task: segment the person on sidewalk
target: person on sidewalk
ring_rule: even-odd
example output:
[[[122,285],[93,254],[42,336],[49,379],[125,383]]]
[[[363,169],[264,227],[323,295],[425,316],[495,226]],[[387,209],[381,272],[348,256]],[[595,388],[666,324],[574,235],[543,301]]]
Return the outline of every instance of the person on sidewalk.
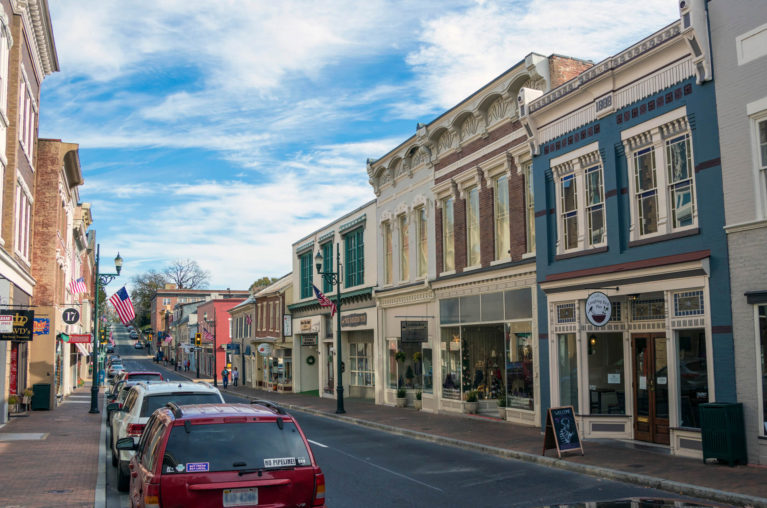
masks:
[[[228,386],[229,372],[225,366],[221,373],[223,385],[224,389],[227,389]]]
[[[237,366],[233,367],[232,376],[232,383],[234,387],[238,386],[238,382],[239,374],[237,367],[235,367]]]

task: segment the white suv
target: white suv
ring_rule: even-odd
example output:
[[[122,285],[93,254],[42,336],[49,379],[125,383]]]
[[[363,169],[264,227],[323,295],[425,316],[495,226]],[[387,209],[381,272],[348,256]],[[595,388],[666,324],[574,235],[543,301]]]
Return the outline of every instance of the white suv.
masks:
[[[131,388],[121,408],[107,406],[113,411],[112,422],[111,448],[112,452],[112,464],[118,467],[118,490],[125,492],[129,488],[130,474],[128,466],[134,452],[129,450],[117,450],[116,444],[119,439],[127,437],[140,436],[147,421],[154,411],[165,406],[169,401],[179,405],[221,403],[225,402],[219,390],[206,382],[191,382],[165,381],[163,382],[140,382]]]

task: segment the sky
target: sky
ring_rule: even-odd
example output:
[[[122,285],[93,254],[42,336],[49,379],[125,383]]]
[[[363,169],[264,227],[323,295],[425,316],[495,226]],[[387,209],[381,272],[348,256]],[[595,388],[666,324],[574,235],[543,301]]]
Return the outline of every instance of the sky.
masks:
[[[374,198],[366,170],[366,160],[380,158],[415,133],[417,122],[428,123],[531,53],[568,55],[598,63],[679,18],[676,0],[644,0],[627,6],[626,0],[325,0],[321,1],[273,0],[54,0],[49,3],[60,69],[42,83],[39,136],[79,144],[84,181],[79,200],[91,203],[103,273],[113,271],[112,260],[118,252],[124,260],[122,276],[106,290],[109,294],[150,268],[159,271],[176,259],[192,259],[211,274],[209,288],[246,289],[261,276],[280,277],[291,271],[291,244]]]

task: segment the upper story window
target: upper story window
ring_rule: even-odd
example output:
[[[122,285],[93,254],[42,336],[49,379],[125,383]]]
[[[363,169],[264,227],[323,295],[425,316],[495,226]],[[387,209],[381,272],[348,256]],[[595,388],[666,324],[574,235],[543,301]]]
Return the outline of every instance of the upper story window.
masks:
[[[16,235],[15,250],[24,260],[29,260],[30,235],[32,198],[26,187],[19,183],[16,189],[15,231]]]
[[[31,163],[33,160],[33,152],[35,133],[35,126],[37,110],[37,105],[30,88],[27,83],[26,79],[22,79],[19,86],[19,140],[24,152]]]
[[[328,241],[321,246],[321,248],[323,259],[323,263],[322,272],[328,273],[333,271],[332,264],[333,266],[333,246],[332,242]],[[322,286],[322,291],[326,294],[332,291],[332,282],[325,277],[322,277],[323,281]]]
[[[454,197],[449,197],[443,201],[442,240],[443,238],[443,271],[453,271],[455,267],[454,226]]]
[[[344,236],[345,250],[345,287],[353,287],[364,283],[364,243],[363,239],[364,229],[360,227],[348,233]]]
[[[531,253],[535,252],[535,221],[534,198],[532,171],[532,165],[529,163],[525,165],[523,172],[524,176],[525,192],[526,226],[526,253]]]
[[[416,224],[418,244],[417,249],[417,255],[418,259],[417,266],[417,277],[427,277],[428,263],[428,253],[427,218],[425,205],[415,210],[417,220]]]
[[[299,261],[300,293],[300,298],[308,298],[313,295],[312,282],[312,251],[310,250],[299,256]]]
[[[754,176],[756,195],[756,216],[759,220],[767,218],[767,96],[761,99],[747,105],[747,111],[751,125],[752,137],[752,147],[754,166]]]
[[[606,243],[603,171],[597,142],[551,160],[552,170],[557,182],[558,224],[558,236],[557,249],[558,253],[598,247]]]
[[[495,260],[510,258],[510,235],[509,212],[509,183],[507,175],[503,175],[494,180],[494,208],[495,230]]]
[[[630,176],[629,181],[630,193],[632,197],[630,239],[636,240],[696,227],[698,215],[695,200],[694,159],[690,134],[686,116],[686,109],[682,107],[622,132],[621,136],[626,150]]]
[[[480,265],[480,242],[479,219],[479,189],[475,186],[466,193],[466,239],[467,265],[471,267]]]
[[[398,217],[399,233],[399,250],[400,272],[400,280],[405,281],[409,280],[409,236],[407,216],[404,214]]]
[[[170,305],[171,303],[171,298],[163,298],[163,305]]]
[[[393,257],[392,234],[391,223],[388,221],[382,224],[383,236],[384,260],[384,284],[391,284],[393,279],[392,271],[393,267]]]

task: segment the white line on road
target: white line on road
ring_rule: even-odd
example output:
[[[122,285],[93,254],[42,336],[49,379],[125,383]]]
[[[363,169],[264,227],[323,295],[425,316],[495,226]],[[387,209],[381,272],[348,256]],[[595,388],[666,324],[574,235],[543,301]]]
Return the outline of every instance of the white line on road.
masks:
[[[312,440],[308,439],[306,440],[313,444],[319,446],[323,448],[328,448],[328,446]]]
[[[335,449],[340,453],[348,457],[381,470],[410,481],[437,491],[440,492],[444,492],[442,489],[414,479],[408,476],[378,465],[363,459],[357,457],[350,454],[339,449]]]

